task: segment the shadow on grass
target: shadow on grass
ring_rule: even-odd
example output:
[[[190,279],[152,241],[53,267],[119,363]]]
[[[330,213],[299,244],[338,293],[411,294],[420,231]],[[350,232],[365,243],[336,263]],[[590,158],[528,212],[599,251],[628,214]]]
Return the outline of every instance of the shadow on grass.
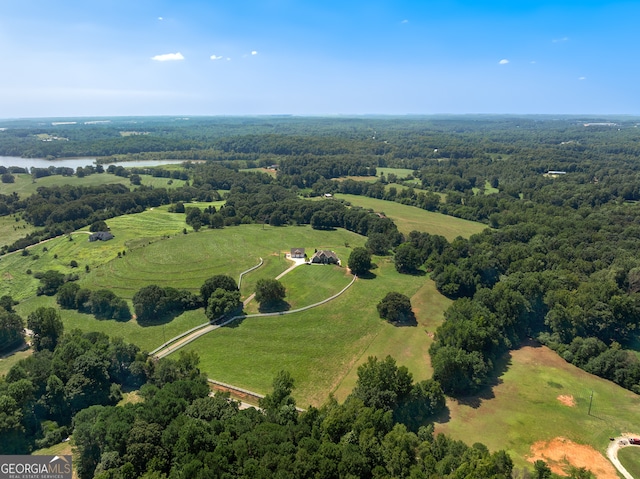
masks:
[[[442,424],[449,422],[451,419],[451,415],[450,410],[449,408],[445,406],[445,408],[434,416],[430,417],[428,422],[432,422]]]
[[[408,317],[400,321],[390,323],[394,326],[399,327],[414,327],[418,326],[418,323],[414,313],[413,315],[413,311]]]
[[[276,301],[264,304],[260,304],[259,309],[259,313],[269,313],[282,312],[287,311],[291,309],[291,305],[287,302],[283,300],[278,300],[280,301]]]
[[[481,405],[483,401],[495,398],[493,388],[503,383],[501,377],[508,369],[511,364],[511,353],[507,352],[495,361],[495,367],[489,376],[485,385],[475,395],[460,397],[456,398],[459,403],[476,409]]]
[[[412,276],[421,277],[428,275],[426,274],[428,273],[423,270],[406,270],[401,271],[401,274],[404,274]]]
[[[377,278],[377,275],[374,273],[370,271],[368,271],[364,273],[358,275],[358,278],[361,279],[369,280]]]
[[[163,315],[155,317],[151,319],[146,319],[142,320],[139,318],[136,319],[137,323],[142,327],[146,327],[155,326],[161,325],[169,323],[174,320],[178,316],[185,312],[183,311],[181,312],[175,312],[167,313]]]

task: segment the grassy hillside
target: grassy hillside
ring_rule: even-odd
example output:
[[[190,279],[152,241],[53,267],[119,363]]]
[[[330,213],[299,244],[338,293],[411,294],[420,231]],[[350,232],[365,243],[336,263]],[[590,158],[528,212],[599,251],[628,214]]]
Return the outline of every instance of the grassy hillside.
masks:
[[[450,241],[458,236],[467,237],[484,230],[487,226],[483,224],[428,211],[413,206],[403,205],[399,203],[356,195],[336,194],[335,198],[347,200],[354,205],[366,208],[370,208],[377,212],[382,212],[394,221],[401,232],[407,234],[413,230],[442,235]]]
[[[562,437],[579,444],[587,444],[604,455],[610,438],[625,432],[640,432],[640,396],[618,386],[613,383],[589,374],[564,361],[554,352],[545,347],[530,345],[513,351],[505,357],[498,369],[503,371],[495,380],[495,385],[476,397],[448,401],[448,413],[437,422],[436,431],[443,432],[468,443],[483,442],[492,450],[506,449],[518,464],[523,465],[534,443]],[[588,410],[592,391],[593,399],[590,416]]]
[[[24,237],[36,229],[34,227],[27,223],[18,216],[11,215],[7,216],[0,216],[0,247],[12,244],[19,239]]]
[[[418,380],[431,376],[426,354],[431,340],[428,334],[442,318],[442,300],[430,282],[423,286],[427,279],[398,274],[388,258],[374,258],[378,266],[373,279],[358,279],[354,285],[336,300],[315,309],[291,315],[263,318],[248,318],[243,321],[210,333],[187,346],[188,350],[197,351],[201,357],[201,367],[210,377],[260,392],[269,392],[273,377],[283,368],[291,372],[296,381],[295,396],[303,407],[309,404],[321,405],[332,391],[342,400],[352,389],[357,367],[370,355],[386,356],[390,354],[406,365]],[[414,326],[395,327],[378,318],[376,304],[391,290],[409,294],[417,305],[418,324]],[[308,279],[308,275],[325,268],[317,266],[301,266],[281,280],[291,288]],[[435,299],[433,308],[428,305],[431,299]]]

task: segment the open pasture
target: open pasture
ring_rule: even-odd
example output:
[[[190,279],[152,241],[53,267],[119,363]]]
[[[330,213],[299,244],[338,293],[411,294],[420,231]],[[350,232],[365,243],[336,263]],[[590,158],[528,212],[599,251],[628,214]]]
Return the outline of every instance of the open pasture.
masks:
[[[588,445],[604,456],[610,438],[626,432],[640,432],[640,396],[622,388],[611,382],[589,374],[566,362],[551,350],[545,347],[532,344],[513,351],[504,357],[499,369],[504,371],[495,378],[495,385],[476,396],[459,400],[447,400],[448,412],[436,424],[436,432],[443,432],[468,443],[483,442],[492,450],[506,449],[520,468],[527,463],[526,459],[531,453],[531,448],[535,443],[561,437],[578,444]],[[588,415],[590,398],[593,392],[592,412]]]
[[[5,216],[0,216],[0,247],[7,245],[7,246],[12,244],[19,239],[24,237],[34,231],[35,227],[27,223],[18,216],[9,215]]]
[[[418,381],[430,377],[429,365],[425,363],[430,340],[425,330],[425,324],[437,324],[442,314],[442,310],[434,311],[432,318],[425,307],[420,313],[418,325],[398,327],[389,324],[379,318],[375,305],[390,291],[400,291],[414,297],[419,291],[424,305],[430,293],[422,287],[427,279],[398,274],[389,259],[375,258],[379,267],[373,270],[375,277],[368,279],[359,278],[344,294],[329,303],[301,313],[271,317],[248,318],[208,334],[188,345],[185,349],[198,352],[201,358],[201,369],[211,378],[263,393],[270,392],[273,378],[282,369],[290,371],[296,382],[295,396],[300,406],[319,405],[325,402],[331,391],[341,400],[350,392],[357,368],[371,354],[401,358],[397,363],[406,365]],[[302,265],[289,274],[307,269],[324,267]]]
[[[382,175],[388,176],[390,174],[394,174],[399,179],[403,179],[407,177],[413,177],[414,170],[405,168],[397,168],[381,167],[377,167],[376,170],[378,178]]]
[[[263,277],[272,279],[292,264],[283,257],[291,248],[306,244],[309,249],[316,245],[339,252],[345,249],[345,242],[357,245],[364,244],[364,237],[343,230],[331,231],[320,231],[305,227],[286,227],[276,228],[259,225],[243,225],[216,230],[203,229],[196,233],[172,235],[159,241],[148,241],[144,238],[127,240],[127,247],[134,246],[126,254],[93,271],[82,280],[82,285],[91,289],[110,288],[119,296],[129,299],[142,287],[149,284],[189,289],[196,293],[206,279],[216,274],[228,274],[237,280],[240,273],[259,263],[261,256],[265,263],[262,267],[247,275],[243,281],[242,290],[247,296],[254,291],[255,281]],[[117,235],[118,226],[115,221],[111,231]],[[175,214],[183,219],[185,215]]]
[[[14,174],[15,182],[7,184],[2,183],[0,187],[0,193],[5,194],[10,194],[16,192],[22,199],[35,193],[39,187],[46,187],[66,185],[91,187],[108,184],[122,184],[128,187],[133,188],[129,179],[111,174],[106,173],[98,174],[98,173],[83,177],[55,175],[38,178],[34,181],[31,175],[27,174]],[[169,185],[169,178],[154,177],[150,175],[140,175],[142,185],[158,188],[176,188],[184,185],[185,180],[173,179]]]
[[[400,232],[407,234],[414,230],[444,236],[449,242],[459,236],[468,237],[484,230],[488,227],[483,224],[437,213],[427,211],[413,206],[403,205],[399,203],[361,196],[346,194],[335,194],[336,198],[345,200],[356,206],[371,209],[376,212],[382,212],[396,223]]]

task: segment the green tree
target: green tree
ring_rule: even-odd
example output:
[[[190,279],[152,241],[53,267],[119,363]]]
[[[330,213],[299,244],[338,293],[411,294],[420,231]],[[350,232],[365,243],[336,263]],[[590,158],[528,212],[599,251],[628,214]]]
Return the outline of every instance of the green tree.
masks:
[[[218,289],[227,291],[239,291],[237,284],[233,278],[227,275],[222,274],[220,275],[216,275],[207,279],[200,288],[200,293],[206,310],[210,296]]]
[[[485,381],[491,368],[491,364],[486,363],[481,353],[477,351],[469,352],[454,346],[449,346],[433,347],[438,343],[434,343],[430,349],[432,365],[434,371],[433,376],[441,385],[444,392],[451,395],[463,395],[475,392]]]
[[[552,471],[545,461],[541,460],[536,460],[534,463],[534,468],[533,479],[551,479],[552,475]]]
[[[109,228],[104,220],[99,220],[92,223],[89,228],[90,232],[98,232],[109,231]]]
[[[412,273],[418,270],[421,264],[419,251],[410,243],[403,243],[396,248],[394,258],[394,262],[396,270],[401,273]]]
[[[391,247],[391,242],[387,235],[380,233],[370,233],[364,246],[373,254],[383,256],[388,255]]]
[[[13,306],[19,303],[15,301],[14,301],[11,295],[3,295],[0,299],[0,310],[4,309],[5,311],[10,312],[14,312]]]
[[[15,182],[15,178],[12,174],[8,173],[4,173],[1,177],[1,181],[6,184],[13,183]]]
[[[355,247],[352,251],[349,257],[348,262],[348,266],[351,271],[354,275],[362,275],[368,272],[371,268],[371,255],[367,249],[362,247]]]
[[[60,272],[53,270],[49,270],[40,275],[39,279],[41,284],[37,289],[37,295],[43,295],[52,296],[56,294],[59,288],[64,284],[65,280],[64,274]]]
[[[269,421],[281,424],[286,424],[289,422],[297,422],[297,413],[295,400],[291,395],[294,388],[294,382],[293,378],[289,372],[283,370],[278,373],[273,382],[273,389],[272,393],[267,395],[259,400],[259,405],[264,411]]]
[[[357,371],[358,379],[352,395],[362,400],[365,406],[390,411],[394,409],[399,402],[407,398],[412,388],[412,375],[405,366],[398,367],[395,360],[390,356],[381,361],[376,357],[369,357],[366,363],[359,366]]]
[[[229,291],[218,287],[210,296],[206,310],[206,316],[210,321],[214,321],[237,310],[241,305],[241,296],[239,290]]]
[[[164,312],[158,308],[159,307],[166,295],[163,289],[156,285],[150,285],[140,289],[139,291],[135,293],[132,299],[135,313],[139,321],[150,321],[158,318],[156,317]]]
[[[73,282],[69,282],[62,285],[58,290],[56,298],[57,303],[64,309],[78,309],[78,305],[76,301],[76,296],[81,287],[78,284]]]
[[[0,351],[9,350],[21,343],[24,339],[24,326],[22,318],[14,312],[10,312],[0,308]]]
[[[27,326],[33,333],[33,337],[32,341],[34,349],[38,351],[46,349],[52,351],[54,350],[63,333],[64,327],[59,313],[55,308],[47,307],[40,307],[28,315]]]
[[[273,279],[259,279],[256,285],[255,299],[262,305],[267,305],[276,303],[283,300],[286,295],[286,291],[284,285],[277,280]]]
[[[415,319],[410,300],[406,295],[396,292],[390,292],[378,303],[377,308],[378,312],[381,318],[393,323],[400,323],[410,321]]]

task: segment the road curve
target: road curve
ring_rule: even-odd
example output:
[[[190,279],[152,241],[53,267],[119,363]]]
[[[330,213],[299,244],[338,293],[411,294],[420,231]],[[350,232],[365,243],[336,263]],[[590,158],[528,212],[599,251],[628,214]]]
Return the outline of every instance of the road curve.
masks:
[[[640,479],[640,478],[634,478],[624,467],[620,462],[618,458],[618,450],[621,448],[630,446],[633,447],[639,447],[631,445],[628,441],[629,437],[623,436],[614,438],[610,443],[607,449],[607,455],[609,459],[619,472],[623,476],[627,479]]]

